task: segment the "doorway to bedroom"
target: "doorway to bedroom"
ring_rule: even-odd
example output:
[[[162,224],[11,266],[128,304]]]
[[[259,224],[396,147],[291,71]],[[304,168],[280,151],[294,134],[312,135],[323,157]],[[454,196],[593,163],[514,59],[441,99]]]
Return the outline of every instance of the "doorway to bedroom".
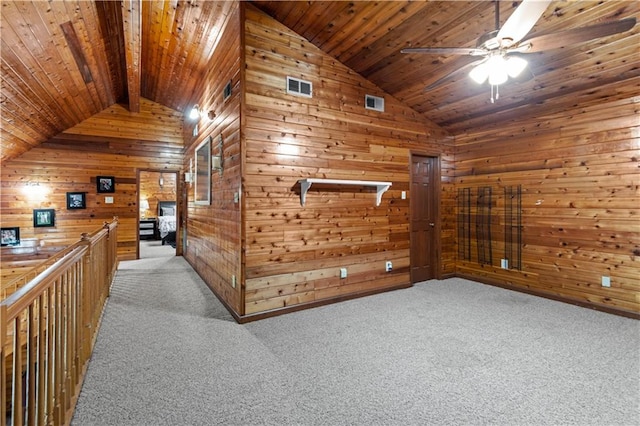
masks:
[[[177,181],[178,173],[170,171],[148,170],[138,170],[138,204],[139,208],[137,232],[138,240],[137,259],[146,258],[171,256],[176,254],[176,230],[178,181]]]

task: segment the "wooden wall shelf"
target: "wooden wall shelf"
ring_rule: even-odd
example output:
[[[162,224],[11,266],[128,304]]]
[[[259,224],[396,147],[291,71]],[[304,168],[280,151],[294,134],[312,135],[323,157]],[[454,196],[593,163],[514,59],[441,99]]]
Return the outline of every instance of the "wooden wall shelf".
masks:
[[[300,192],[301,205],[304,206],[306,201],[306,194],[313,183],[333,185],[348,185],[369,186],[373,186],[377,188],[376,202],[376,206],[379,206],[381,202],[382,194],[387,191],[392,184],[391,182],[372,181],[352,180],[333,179],[313,178],[309,178],[305,179],[298,180],[301,186],[301,194]]]

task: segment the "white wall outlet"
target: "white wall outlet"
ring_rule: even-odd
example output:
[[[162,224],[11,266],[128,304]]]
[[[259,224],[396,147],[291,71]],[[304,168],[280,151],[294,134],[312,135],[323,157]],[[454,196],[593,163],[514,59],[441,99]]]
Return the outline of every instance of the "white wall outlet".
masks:
[[[236,288],[236,277],[237,276],[233,275],[232,276],[231,284],[233,288]]]
[[[611,287],[610,277],[608,276],[602,276],[601,279],[601,283],[602,287]]]
[[[392,270],[392,262],[390,261],[386,261],[385,267],[385,271],[387,272],[391,272]]]
[[[501,259],[501,268],[503,269],[507,269],[509,268],[508,263],[508,259]]]
[[[406,199],[406,191],[402,191],[401,194],[401,199],[404,200]]]
[[[340,268],[340,278],[342,278],[342,279],[347,277],[347,268]]]
[[[105,204],[113,204],[114,202],[114,198],[110,196],[106,196],[105,199]]]
[[[234,203],[239,203],[239,192],[234,192]]]

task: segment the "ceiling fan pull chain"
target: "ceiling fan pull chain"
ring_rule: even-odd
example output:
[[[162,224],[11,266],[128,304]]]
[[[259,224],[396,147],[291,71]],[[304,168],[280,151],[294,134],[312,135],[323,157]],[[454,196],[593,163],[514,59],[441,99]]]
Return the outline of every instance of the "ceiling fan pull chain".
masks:
[[[495,101],[499,99],[499,85],[490,85],[491,89],[491,99],[490,97],[491,103],[495,103]],[[495,97],[494,95],[495,92]]]

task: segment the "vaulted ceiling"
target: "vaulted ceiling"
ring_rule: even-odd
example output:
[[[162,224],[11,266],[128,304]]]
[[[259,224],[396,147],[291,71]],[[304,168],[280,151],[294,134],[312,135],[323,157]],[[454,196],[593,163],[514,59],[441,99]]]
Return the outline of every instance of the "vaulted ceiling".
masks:
[[[135,112],[141,96],[179,111],[185,111],[197,96],[193,91],[206,70],[232,3],[227,1],[136,1],[35,1],[21,2],[2,0],[2,30],[1,161],[12,158],[117,102],[124,102]],[[254,5],[311,41],[315,45],[454,134],[481,124],[599,103],[604,100],[640,96],[640,32],[637,25],[624,33],[572,44],[528,56],[531,75],[527,81],[508,83],[500,87],[500,98],[491,103],[489,86],[473,83],[464,72],[451,76],[433,89],[424,89],[474,59],[456,55],[402,54],[400,49],[419,46],[474,47],[479,36],[495,29],[494,3],[490,1],[436,1],[426,2],[390,1],[252,1]],[[554,1],[547,8],[529,34],[537,35],[632,17],[640,18],[640,1]],[[499,3],[501,25],[513,12],[518,2],[504,1]]]

